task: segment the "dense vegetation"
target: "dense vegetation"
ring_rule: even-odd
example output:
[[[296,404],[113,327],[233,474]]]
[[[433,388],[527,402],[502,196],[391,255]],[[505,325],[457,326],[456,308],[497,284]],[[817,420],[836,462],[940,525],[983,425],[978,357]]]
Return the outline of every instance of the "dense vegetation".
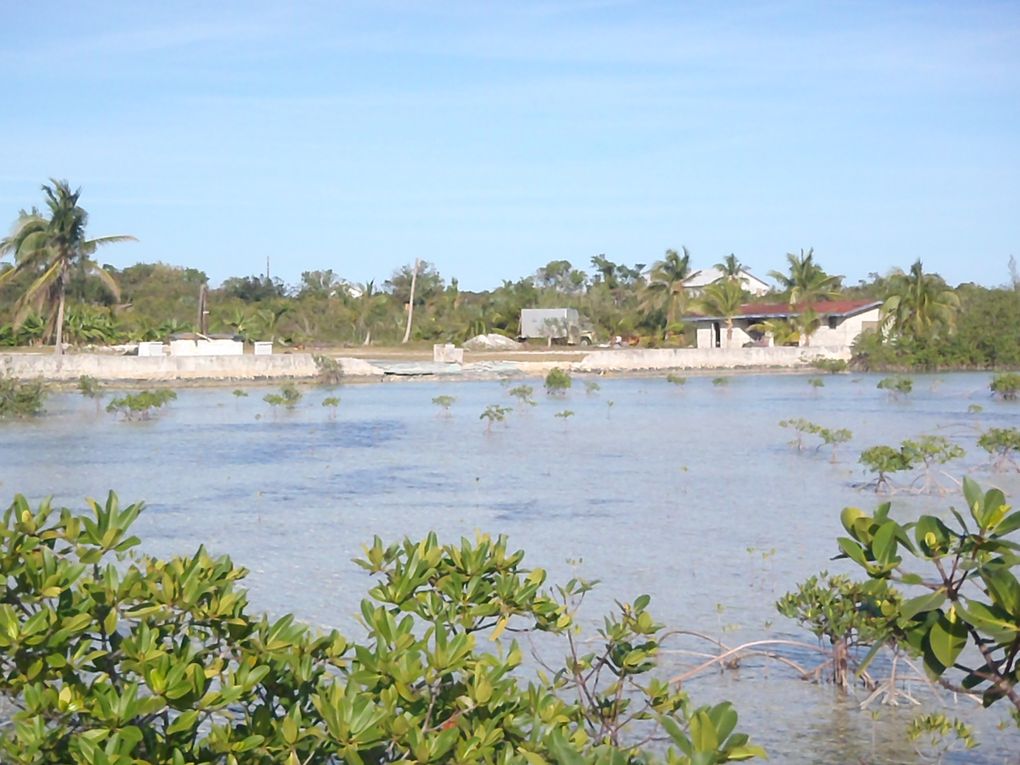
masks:
[[[693,312],[724,317],[729,335],[738,306],[748,299],[736,281],[742,265],[732,254],[715,265],[724,276],[697,296],[684,286],[696,271],[689,250],[667,250],[661,258],[626,266],[598,253],[580,267],[566,260],[553,260],[534,273],[483,292],[462,292],[456,278],[444,278],[431,263],[419,261],[396,268],[386,281],[352,284],[334,270],[306,271],[294,286],[266,276],[236,276],[211,289],[202,270],[145,262],[122,269],[98,265],[93,256],[100,245],[128,240],[125,236],[86,238],[87,215],[66,182],[55,181],[44,187],[48,212],[23,211],[0,245],[0,289],[0,347],[51,343],[60,327],[65,342],[81,345],[164,339],[175,332],[198,330],[298,345],[398,344],[404,337],[423,342],[461,342],[483,332],[516,336],[520,310],[529,307],[575,307],[592,322],[601,341],[621,336],[646,346],[689,344],[693,340],[683,318]],[[778,287],[761,300],[801,305],[828,298],[883,300],[886,320],[881,330],[863,335],[856,347],[856,363],[863,368],[1006,368],[1020,366],[1020,293],[1017,279],[1008,287],[988,288],[966,283],[952,290],[936,275],[924,273],[921,263],[849,286],[821,266],[812,250],[786,255],[787,270],[769,273]],[[821,317],[805,309],[793,321],[771,320],[761,326],[780,344],[808,343]],[[408,327],[408,306],[413,306],[413,322]]]
[[[357,563],[374,578],[360,609],[367,636],[357,643],[334,631],[320,635],[288,616],[275,620],[249,613],[245,592],[237,586],[247,572],[200,549],[192,556],[164,560],[131,553],[140,540],[130,532],[141,505],[122,507],[112,493],[104,503],[91,502],[85,514],[44,503],[34,509],[19,495],[4,514],[0,530],[0,695],[15,707],[11,723],[0,727],[0,755],[5,763],[108,765],[269,764],[461,763],[615,765],[659,762],[710,765],[765,755],[736,730],[737,716],[728,703],[695,708],[682,690],[655,675],[664,628],[651,617],[647,595],[620,605],[590,642],[580,637],[574,613],[592,584],[576,580],[549,590],[542,570],[523,567],[523,552],[510,550],[502,537],[442,545],[434,536],[386,546],[377,538]],[[558,672],[531,672],[516,635],[537,631],[559,640],[565,657]],[[659,742],[655,756],[646,747],[652,739]]]

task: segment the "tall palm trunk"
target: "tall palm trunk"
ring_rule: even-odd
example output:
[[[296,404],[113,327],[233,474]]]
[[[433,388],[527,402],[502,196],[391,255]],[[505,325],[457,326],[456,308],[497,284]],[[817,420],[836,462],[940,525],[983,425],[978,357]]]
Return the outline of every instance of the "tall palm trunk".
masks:
[[[63,331],[67,285],[69,278],[69,271],[66,260],[61,268],[61,272],[58,278],[58,304],[55,333],[55,354],[59,356],[63,354]]]
[[[410,338],[413,316],[417,274],[420,266],[420,260],[416,258],[412,275],[409,300],[408,305],[408,317],[404,335],[402,341],[403,344],[408,343]]]

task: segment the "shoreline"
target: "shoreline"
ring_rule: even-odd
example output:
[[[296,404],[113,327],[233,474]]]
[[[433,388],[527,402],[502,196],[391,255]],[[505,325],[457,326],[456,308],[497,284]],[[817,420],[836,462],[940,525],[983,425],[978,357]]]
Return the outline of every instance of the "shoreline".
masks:
[[[647,377],[676,372],[687,376],[769,374],[823,373],[812,365],[820,359],[845,359],[850,355],[836,348],[645,349],[541,350],[465,351],[463,363],[435,362],[423,348],[391,348],[323,349],[321,353],[287,352],[270,355],[142,357],[91,352],[56,355],[52,351],[0,353],[0,374],[59,385],[76,383],[81,376],[89,376],[104,384],[204,386],[217,387],[238,384],[277,384],[281,382],[317,382],[324,376],[316,357],[326,357],[338,364],[342,382],[381,382],[419,380],[483,380],[513,377],[538,379],[557,367],[576,375],[607,377]]]

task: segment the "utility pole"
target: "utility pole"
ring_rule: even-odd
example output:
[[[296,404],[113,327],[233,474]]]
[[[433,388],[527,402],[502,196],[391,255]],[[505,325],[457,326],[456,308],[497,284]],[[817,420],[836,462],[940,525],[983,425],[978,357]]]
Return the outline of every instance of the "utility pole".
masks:
[[[208,335],[208,317],[207,302],[208,294],[207,283],[203,282],[200,287],[198,301],[198,309],[196,325],[197,332],[202,335]]]

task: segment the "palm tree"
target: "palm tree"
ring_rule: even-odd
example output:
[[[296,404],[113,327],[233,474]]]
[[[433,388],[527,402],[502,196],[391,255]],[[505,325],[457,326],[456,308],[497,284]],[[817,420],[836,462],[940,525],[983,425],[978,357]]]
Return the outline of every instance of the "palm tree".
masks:
[[[889,277],[889,292],[882,307],[885,326],[898,336],[912,336],[915,340],[936,335],[942,330],[951,331],[955,326],[956,314],[959,308],[959,299],[955,292],[947,287],[942,279],[936,275],[924,273],[921,259],[912,265],[909,273],[898,272]]]
[[[685,282],[691,275],[690,254],[686,247],[682,247],[682,255],[671,249],[667,250],[663,259],[653,264],[651,268],[649,282],[645,288],[647,299],[646,306],[655,304],[665,307],[666,321],[666,336],[676,320],[677,314],[683,312],[686,302]]]
[[[803,337],[804,345],[809,345],[811,335],[819,325],[819,317],[813,307],[818,301],[837,297],[843,276],[827,274],[814,260],[813,247],[806,252],[802,248],[799,255],[787,253],[789,275],[770,270],[769,275],[780,284],[787,297],[791,309],[799,309],[795,321]]]
[[[80,189],[72,192],[67,182],[51,179],[51,185],[42,185],[49,211],[49,218],[34,208],[30,213],[22,211],[9,236],[0,242],[0,255],[14,254],[15,266],[0,275],[0,285],[23,273],[31,274],[34,279],[16,304],[14,324],[16,328],[32,310],[48,315],[46,337],[54,336],[56,354],[62,354],[63,329],[67,288],[74,270],[96,276],[119,300],[119,289],[113,277],[92,260],[91,256],[99,246],[125,241],[135,241],[135,237],[123,235],[86,239],[85,232],[88,215],[78,204]]]
[[[712,283],[704,288],[700,301],[701,308],[710,315],[723,317],[726,321],[727,335],[727,347],[733,339],[733,318],[740,313],[740,308],[744,301],[744,294],[738,282],[726,279]]]
[[[744,269],[744,266],[732,252],[730,255],[724,257],[721,262],[715,264],[714,267],[722,273],[721,280],[739,282],[741,273]]]
[[[359,286],[360,294],[353,302],[355,331],[366,333],[362,344],[367,346],[371,344],[373,325],[378,319],[386,301],[386,295],[376,291],[373,279]]]
[[[788,296],[788,301],[791,306],[813,303],[817,301],[831,298],[838,295],[842,276],[828,274],[814,261],[813,247],[806,252],[802,249],[799,256],[790,252],[786,255],[789,266],[789,274],[773,271],[769,271],[769,276],[779,283],[783,290]]]

